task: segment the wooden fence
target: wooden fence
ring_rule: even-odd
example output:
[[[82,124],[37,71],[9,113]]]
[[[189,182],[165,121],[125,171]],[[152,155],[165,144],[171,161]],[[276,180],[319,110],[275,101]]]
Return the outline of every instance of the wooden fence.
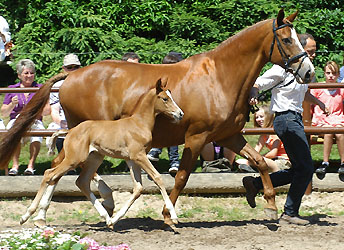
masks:
[[[303,115],[303,120],[305,127],[305,131],[307,135],[332,134],[340,133],[344,133],[344,127],[317,127],[311,126],[311,114],[310,110],[311,110],[309,102],[304,102],[303,106],[304,110]],[[275,134],[273,128],[244,128],[241,132],[245,135],[250,135],[271,134]],[[0,93],[23,93],[36,92],[39,88],[36,87],[32,88],[0,88]],[[331,84],[327,83],[326,84],[322,83],[311,83],[308,85],[310,89],[319,88],[343,88],[344,84],[342,83]],[[27,136],[50,136],[57,130],[31,130],[26,133]],[[52,88],[50,92],[57,92],[60,90],[57,88]],[[0,135],[5,133],[7,130],[0,129]]]

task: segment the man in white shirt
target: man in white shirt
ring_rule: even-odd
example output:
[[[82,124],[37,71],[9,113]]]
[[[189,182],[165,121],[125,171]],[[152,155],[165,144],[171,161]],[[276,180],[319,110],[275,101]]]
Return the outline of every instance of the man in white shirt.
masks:
[[[271,180],[274,187],[285,185],[291,183],[284,209],[279,221],[281,223],[302,225],[306,225],[310,222],[299,217],[299,210],[304,193],[313,176],[314,168],[308,143],[304,129],[302,118],[302,104],[304,100],[308,101],[319,106],[324,112],[328,112],[324,104],[309,93],[307,84],[300,84],[296,81],[294,76],[278,65],[274,65],[271,69],[267,70],[262,76],[258,77],[251,91],[249,102],[251,105],[258,104],[257,97],[259,91],[267,90],[271,89],[271,104],[270,109],[275,113],[274,124],[274,130],[283,143],[292,164],[290,169],[281,170],[270,174]],[[246,198],[251,207],[255,207],[255,196],[263,187],[260,176],[256,178],[249,176],[243,178],[243,183],[246,190]],[[311,61],[315,55],[316,44],[314,38],[308,34],[301,34],[300,41]]]

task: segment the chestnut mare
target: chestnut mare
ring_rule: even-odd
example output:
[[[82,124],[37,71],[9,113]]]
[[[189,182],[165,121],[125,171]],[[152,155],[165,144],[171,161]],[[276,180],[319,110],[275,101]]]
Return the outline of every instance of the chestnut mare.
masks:
[[[35,198],[20,222],[22,224],[28,220],[31,215],[35,212],[43,196],[49,185],[55,187],[59,179],[68,171],[87,161],[91,161],[93,165],[87,164],[83,167],[80,175],[76,181],[78,187],[92,203],[99,213],[105,220],[108,227],[113,228],[113,226],[119,219],[123,217],[129,208],[140,195],[143,189],[141,175],[141,167],[148,173],[159,188],[172,219],[177,223],[177,215],[167,193],[160,174],[149,161],[147,154],[151,146],[152,132],[155,123],[155,119],[158,114],[163,114],[169,118],[173,118],[175,122],[180,121],[184,115],[182,111],[174,101],[169,90],[164,90],[162,85],[160,78],[155,88],[151,90],[143,96],[132,116],[114,121],[93,121],[89,120],[81,123],[70,130],[59,130],[52,135],[53,142],[49,150],[51,152],[55,146],[56,140],[58,136],[67,134],[64,144],[64,148],[65,156],[62,162],[54,168],[45,171],[41,186]],[[116,158],[125,159],[130,169],[130,173],[134,183],[133,194],[123,208],[111,218],[106,210],[91,191],[90,186],[90,182],[103,160],[104,155]],[[47,196],[43,200],[50,202],[53,192],[47,191]],[[34,224],[39,225],[39,223],[36,219]]]
[[[314,74],[314,67],[301,46],[292,23],[296,16],[297,12],[284,19],[284,11],[280,10],[276,19],[265,20],[245,29],[234,36],[221,43],[218,47],[210,51],[193,56],[175,64],[155,65],[131,63],[120,61],[102,61],[79,69],[69,74],[60,90],[60,101],[65,112],[69,127],[73,127],[85,120],[114,120],[130,116],[134,110],[135,104],[140,97],[148,91],[159,78],[168,78],[168,87],[171,91],[177,104],[185,113],[183,120],[176,124],[162,116],[157,117],[153,133],[152,147],[164,147],[174,145],[185,144],[180,167],[175,177],[175,184],[170,194],[171,201],[174,205],[178,197],[185,186],[202,148],[208,142],[215,141],[220,145],[230,149],[251,161],[257,167],[262,178],[264,189],[264,197],[267,202],[264,211],[270,218],[277,219],[277,208],[275,204],[275,193],[268,172],[267,166],[261,155],[250,146],[240,132],[244,126],[249,110],[248,99],[251,88],[263,67],[268,61],[280,65],[294,74],[299,83],[308,83]],[[33,120],[42,109],[48,98],[52,80],[41,88],[35,95],[35,99],[30,102],[22,112],[12,130],[7,133],[0,145],[0,168],[6,167],[15,148]],[[168,211],[165,206],[163,212],[165,223],[173,225]],[[54,160],[59,163],[63,158],[64,151]],[[102,187],[109,188],[102,182]]]

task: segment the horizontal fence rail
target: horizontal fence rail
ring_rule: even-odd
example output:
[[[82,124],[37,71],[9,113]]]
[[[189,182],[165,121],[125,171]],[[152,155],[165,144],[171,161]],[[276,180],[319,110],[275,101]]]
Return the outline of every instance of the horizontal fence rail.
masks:
[[[324,127],[306,126],[311,124],[308,120],[305,124],[305,133],[308,135],[331,134],[340,134],[344,133],[344,127]],[[274,129],[272,128],[245,128],[240,132],[244,135],[250,135],[271,134],[275,134]],[[0,88],[0,93],[29,93],[36,92],[40,87],[30,87],[28,88]],[[327,83],[310,83],[308,85],[309,89],[333,88],[344,88],[344,83],[333,83],[335,84]],[[50,130],[30,130],[25,133],[26,136],[50,136],[58,130]],[[0,129],[0,136],[8,131],[5,129]],[[59,92],[59,88],[52,88],[50,92]],[[307,115],[305,116],[310,116],[307,110]]]

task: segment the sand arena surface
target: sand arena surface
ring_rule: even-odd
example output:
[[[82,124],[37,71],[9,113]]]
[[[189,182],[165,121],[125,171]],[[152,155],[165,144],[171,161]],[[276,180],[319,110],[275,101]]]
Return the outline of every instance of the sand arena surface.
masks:
[[[114,230],[107,229],[102,219],[98,217],[97,212],[87,200],[53,200],[48,212],[48,224],[56,229],[67,232],[80,231],[102,244],[115,245],[126,243],[134,250],[183,249],[183,250],[240,249],[343,249],[344,245],[344,192],[324,193],[314,192],[310,195],[303,198],[302,209],[312,223],[308,226],[281,226],[275,221],[267,220],[263,212],[264,200],[261,196],[257,198],[257,208],[251,209],[242,196],[237,197],[229,196],[212,197],[196,196],[182,196],[177,200],[176,209],[180,222],[176,227],[175,232],[162,229],[163,220],[161,213],[163,202],[160,195],[143,195],[137,200],[124,218],[116,224]],[[20,229],[19,219],[31,202],[31,199],[23,200],[6,200],[0,201],[0,231],[7,229]],[[116,209],[120,208],[130,194],[126,192],[122,193],[115,192],[116,204]],[[276,197],[277,205],[281,213],[285,199],[285,193]],[[30,228],[34,227],[31,219],[22,227]]]

